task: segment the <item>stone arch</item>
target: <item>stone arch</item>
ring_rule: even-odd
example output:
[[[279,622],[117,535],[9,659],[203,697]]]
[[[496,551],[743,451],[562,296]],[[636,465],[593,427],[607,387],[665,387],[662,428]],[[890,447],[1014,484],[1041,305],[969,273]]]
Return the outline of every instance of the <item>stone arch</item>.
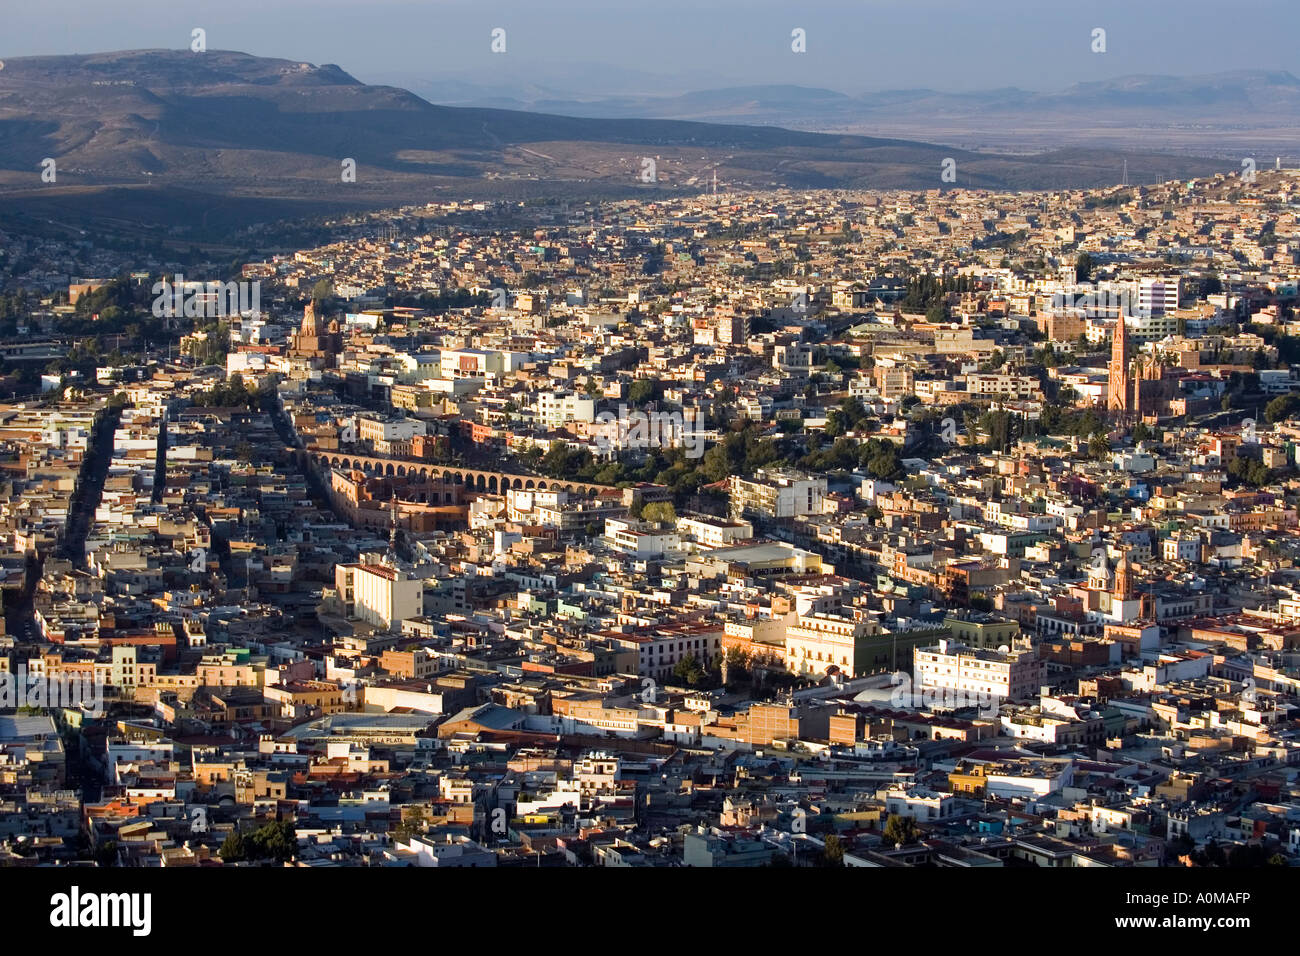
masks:
[[[486,490],[494,494],[498,492],[498,482],[497,477],[494,475],[487,478],[486,485]]]
[[[475,476],[473,476],[475,490],[483,491],[486,490],[486,478],[481,472]]]
[[[392,463],[388,463],[386,466],[382,465],[380,466],[381,474],[385,474],[389,477],[393,477],[395,473],[394,467]]]
[[[405,477],[406,473],[405,465],[398,465],[396,469],[396,475],[399,477]]]
[[[429,469],[426,467],[422,467],[419,473],[421,478],[427,481],[429,478]]]
[[[534,490],[534,481],[530,479],[525,482],[524,486],[524,490]]]

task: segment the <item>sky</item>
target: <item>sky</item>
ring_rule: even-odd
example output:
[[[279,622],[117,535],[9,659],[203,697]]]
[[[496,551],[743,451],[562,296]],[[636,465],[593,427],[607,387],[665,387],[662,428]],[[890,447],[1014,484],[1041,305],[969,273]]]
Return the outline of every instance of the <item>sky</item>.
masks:
[[[1185,75],[1243,69],[1287,70],[1300,76],[1300,2],[1291,0],[797,0],[261,0],[0,0],[0,58],[150,48],[188,48],[193,27],[205,29],[208,47],[338,66],[365,82],[392,82],[403,77],[452,79],[510,89],[526,84],[578,92],[667,94],[720,86],[778,84],[825,87],[847,93],[916,88],[962,91],[1014,86],[1031,90],[1059,90],[1074,83],[1138,73]],[[491,31],[505,29],[506,53],[493,54]],[[791,31],[805,30],[806,53],[791,52]],[[1106,52],[1091,51],[1093,29],[1106,30]]]

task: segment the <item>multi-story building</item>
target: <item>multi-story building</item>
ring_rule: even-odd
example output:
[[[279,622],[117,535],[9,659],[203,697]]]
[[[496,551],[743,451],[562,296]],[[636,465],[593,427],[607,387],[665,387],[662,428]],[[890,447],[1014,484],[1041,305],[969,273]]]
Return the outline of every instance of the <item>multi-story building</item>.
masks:
[[[914,374],[910,367],[887,360],[881,360],[872,371],[874,382],[881,397],[887,400],[897,399],[913,394],[915,381]]]
[[[615,643],[638,653],[637,674],[661,681],[670,677],[676,664],[687,657],[694,657],[702,666],[722,651],[723,627],[712,624],[699,623],[657,628],[630,635],[610,634]]]
[[[995,649],[1004,645],[1010,647],[1021,634],[1020,624],[1016,621],[1001,619],[992,615],[969,612],[964,614],[949,614],[944,621],[944,626],[953,638],[960,643],[976,649]]]
[[[1170,312],[1177,308],[1179,300],[1179,279],[1175,277],[1147,277],[1137,281],[1137,300],[1139,314],[1155,316]]]
[[[824,676],[833,666],[842,675],[849,678],[858,676],[867,668],[869,639],[881,633],[878,622],[873,619],[860,620],[829,614],[813,613],[800,615],[787,626],[785,642],[786,667],[791,673]]]
[[[1013,648],[1006,650],[977,649],[946,639],[931,647],[916,647],[913,652],[914,682],[919,687],[931,687],[968,694],[974,697],[987,697],[1016,700],[1036,696],[1040,692],[1046,665],[1031,648]]]
[[[966,389],[968,393],[981,398],[1006,399],[1042,399],[1041,385],[1036,377],[1029,375],[1019,375],[1004,373],[974,373],[965,376]]]
[[[820,513],[823,509],[823,501],[828,489],[827,479],[791,471],[759,469],[750,480],[734,474],[729,479],[730,508],[733,519],[751,515],[763,518],[781,519]]]
[[[362,415],[357,417],[357,438],[363,442],[376,443],[411,440],[415,435],[425,435],[425,422],[412,418],[398,418],[386,416]]]
[[[538,422],[548,428],[556,428],[569,421],[590,422],[595,421],[595,402],[591,397],[571,391],[539,392],[536,402],[536,413]]]
[[[409,579],[404,572],[389,566],[357,563],[337,566],[335,570],[335,587],[347,616],[365,621],[378,628],[391,630],[399,626],[402,620],[419,616],[423,612],[422,602],[423,584],[419,579]]]
[[[683,536],[705,547],[714,548],[728,547],[753,537],[753,526],[747,521],[728,521],[703,517],[678,517],[677,522],[677,530]]]
[[[680,549],[680,536],[675,529],[661,528],[649,523],[625,518],[608,518],[605,522],[605,540],[611,548],[635,558],[645,559],[658,558]]]

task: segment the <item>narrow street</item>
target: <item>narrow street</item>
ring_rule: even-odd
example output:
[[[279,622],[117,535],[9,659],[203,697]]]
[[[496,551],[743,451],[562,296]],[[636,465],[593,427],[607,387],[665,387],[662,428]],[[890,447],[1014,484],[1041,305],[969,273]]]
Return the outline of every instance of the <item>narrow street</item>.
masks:
[[[121,418],[121,408],[108,408],[96,428],[69,509],[68,520],[63,538],[57,553],[60,558],[71,560],[77,568],[85,569],[85,544],[103,489],[112,458],[113,437]]]
[[[68,517],[63,536],[56,550],[57,558],[72,561],[77,568],[85,569],[85,544],[104,485],[112,458],[113,436],[120,420],[120,408],[113,407],[107,410],[94,430],[69,508]],[[43,559],[29,555],[24,589],[18,598],[7,603],[4,610],[6,631],[20,643],[36,642],[38,635],[34,614],[34,592],[43,572]]]

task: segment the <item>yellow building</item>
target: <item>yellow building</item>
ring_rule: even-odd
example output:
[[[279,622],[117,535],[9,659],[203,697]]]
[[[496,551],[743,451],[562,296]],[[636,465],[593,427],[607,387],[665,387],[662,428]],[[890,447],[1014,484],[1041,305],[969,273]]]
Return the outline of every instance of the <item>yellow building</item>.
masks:
[[[823,676],[834,666],[845,678],[859,676],[867,669],[868,639],[881,633],[879,623],[871,619],[857,621],[836,615],[813,613],[798,616],[786,629],[786,667],[791,673]]]

